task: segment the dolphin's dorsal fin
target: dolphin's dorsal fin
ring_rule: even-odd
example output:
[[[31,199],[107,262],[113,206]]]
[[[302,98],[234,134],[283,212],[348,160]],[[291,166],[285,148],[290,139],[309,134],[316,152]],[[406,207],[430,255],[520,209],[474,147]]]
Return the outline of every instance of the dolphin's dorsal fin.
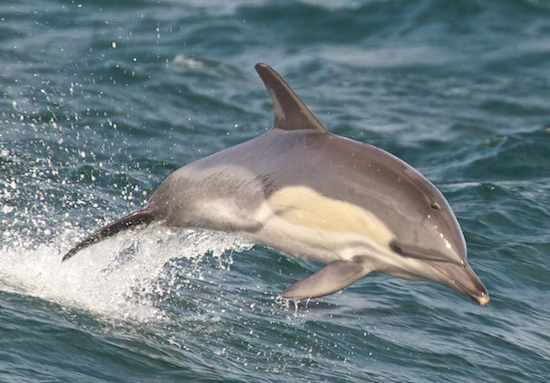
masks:
[[[255,68],[265,85],[271,96],[274,109],[275,119],[273,129],[290,130],[297,130],[306,129],[315,130],[323,133],[327,133],[327,131],[315,116],[309,110],[305,105],[276,71],[267,65],[262,63],[257,63]]]

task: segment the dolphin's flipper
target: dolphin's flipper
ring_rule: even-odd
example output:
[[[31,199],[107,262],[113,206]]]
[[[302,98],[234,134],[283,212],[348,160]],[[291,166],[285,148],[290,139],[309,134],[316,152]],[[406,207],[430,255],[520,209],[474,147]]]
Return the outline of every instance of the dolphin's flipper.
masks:
[[[106,238],[114,235],[121,231],[129,229],[138,225],[147,225],[154,221],[155,217],[149,210],[139,210],[112,223],[94,232],[79,243],[70,250],[63,256],[62,261],[66,261],[78,252],[83,249]]]
[[[330,263],[325,267],[307,278],[296,283],[288,288],[281,294],[283,298],[294,299],[315,298],[331,294],[348,286],[368,274],[372,270],[367,264],[338,260]]]

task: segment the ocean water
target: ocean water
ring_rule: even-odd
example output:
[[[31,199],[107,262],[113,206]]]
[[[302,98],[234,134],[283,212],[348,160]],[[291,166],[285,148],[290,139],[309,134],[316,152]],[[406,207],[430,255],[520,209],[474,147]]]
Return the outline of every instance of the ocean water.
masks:
[[[391,0],[303,1],[217,0],[128,0],[122,1],[2,0],[0,10],[0,382],[548,382],[550,372],[550,4],[543,0]],[[491,302],[484,308],[435,283],[406,281],[379,274],[370,275],[339,293],[295,306],[278,299],[279,292],[318,269],[319,265],[279,254],[230,235],[194,230],[172,230],[156,225],[139,232],[128,232],[89,248],[62,265],[60,256],[87,233],[142,206],[165,177],[180,166],[263,133],[272,125],[272,102],[252,66],[262,61],[276,68],[331,132],[381,147],[410,163],[436,184],[449,200],[462,226],[469,246],[469,261],[490,292]]]

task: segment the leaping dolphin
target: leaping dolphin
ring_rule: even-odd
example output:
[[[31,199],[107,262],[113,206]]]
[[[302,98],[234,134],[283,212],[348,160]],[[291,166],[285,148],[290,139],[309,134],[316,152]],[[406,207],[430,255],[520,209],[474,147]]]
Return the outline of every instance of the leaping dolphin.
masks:
[[[173,227],[198,228],[235,233],[251,241],[285,253],[327,264],[324,268],[284,290],[282,296],[289,299],[314,298],[338,292],[374,270],[404,279],[436,281],[466,295],[481,305],[489,303],[487,290],[467,262],[466,242],[458,222],[447,201],[434,185],[412,167],[396,157],[376,147],[329,133],[280,76],[270,66],[260,63],[255,67],[271,96],[275,115],[273,127],[265,134],[184,166],[170,175],[155,192],[144,208],[101,228],[83,240],[65,254],[62,261],[68,260],[80,250],[126,229],[159,221]]]

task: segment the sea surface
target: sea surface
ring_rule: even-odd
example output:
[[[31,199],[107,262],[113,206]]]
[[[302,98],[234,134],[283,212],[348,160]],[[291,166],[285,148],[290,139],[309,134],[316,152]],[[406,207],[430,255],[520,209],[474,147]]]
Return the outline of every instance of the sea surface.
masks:
[[[0,11],[0,382],[548,382],[550,378],[550,3],[544,0],[368,0],[362,1],[154,0],[1,0]],[[62,254],[92,230],[143,206],[164,178],[183,165],[266,132],[273,121],[272,103],[253,67],[258,61],[274,66],[331,132],[381,147],[413,165],[443,191],[460,222],[469,246],[469,261],[487,287],[492,300],[485,308],[433,282],[413,282],[373,273],[340,293],[296,305],[277,297],[287,286],[319,269],[321,265],[286,256],[227,234],[193,230],[172,230],[157,224],[141,231],[129,231],[83,251],[68,262],[61,263]]]

